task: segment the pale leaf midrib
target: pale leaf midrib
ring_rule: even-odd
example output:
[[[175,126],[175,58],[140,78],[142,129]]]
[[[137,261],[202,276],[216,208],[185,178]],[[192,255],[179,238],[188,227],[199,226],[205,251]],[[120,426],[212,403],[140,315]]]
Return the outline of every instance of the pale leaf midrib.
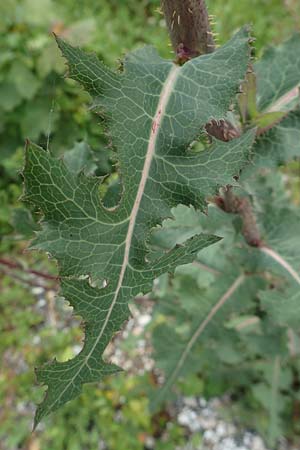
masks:
[[[100,332],[95,342],[87,356],[85,358],[82,365],[79,367],[75,374],[58,397],[54,401],[49,408],[50,411],[60,399],[79,374],[88,361],[95,349],[104,333],[118,298],[119,293],[122,285],[129,259],[131,244],[137,217],[151,166],[155,152],[157,140],[168,103],[180,71],[180,67],[172,65],[169,74],[164,83],[154,118],[152,122],[144,166],[142,171],[141,178],[135,201],[130,215],[128,229],[125,244],[124,256],[116,289],[115,294]]]

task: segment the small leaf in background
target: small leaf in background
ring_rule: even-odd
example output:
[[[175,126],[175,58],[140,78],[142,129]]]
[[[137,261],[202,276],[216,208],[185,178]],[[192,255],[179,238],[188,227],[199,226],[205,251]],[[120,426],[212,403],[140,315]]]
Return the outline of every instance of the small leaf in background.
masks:
[[[4,82],[0,84],[0,106],[5,112],[9,112],[13,110],[15,108],[21,103],[23,99],[22,96],[16,88],[14,83],[10,82]]]
[[[264,310],[268,312],[270,318],[276,325],[285,326],[292,328],[296,331],[299,331],[300,327],[300,323],[299,319],[300,313],[300,292],[299,287],[295,282],[295,286],[287,289],[282,288],[282,290],[274,290],[264,291],[260,293],[260,297],[262,306]]]
[[[64,153],[63,159],[67,168],[75,174],[79,174],[82,170],[86,175],[93,175],[97,169],[97,165],[95,161],[95,155],[87,143],[83,142],[79,142],[75,144],[73,149],[68,151]]]
[[[39,227],[33,219],[32,215],[28,209],[24,208],[17,208],[13,210],[11,221],[16,233],[23,238],[32,238],[34,231],[38,231]]]
[[[274,167],[279,164],[287,163],[300,156],[300,110],[292,111],[271,129],[259,137],[254,148],[255,156],[254,163],[259,167]]]
[[[9,77],[11,81],[14,85],[21,97],[25,99],[30,100],[34,97],[40,87],[40,83],[38,79],[32,72],[23,62],[19,61],[15,61],[11,67],[9,73]]]
[[[44,78],[50,74],[52,70],[53,71],[59,74],[63,74],[65,69],[65,65],[62,59],[59,51],[54,41],[51,42],[44,48],[37,61],[37,71],[40,77]]]
[[[273,47],[269,48],[264,54],[262,58],[255,65],[255,72],[257,76],[257,94],[258,108],[260,111],[264,111],[291,90],[300,85],[300,34],[296,33],[294,36],[284,43],[275,48]]]

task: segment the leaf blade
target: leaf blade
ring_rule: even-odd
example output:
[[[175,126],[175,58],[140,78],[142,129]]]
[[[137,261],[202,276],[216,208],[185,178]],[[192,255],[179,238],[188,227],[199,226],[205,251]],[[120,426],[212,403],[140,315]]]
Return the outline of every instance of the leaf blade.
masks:
[[[219,238],[203,234],[193,237],[180,247],[176,247],[157,260],[147,262],[147,242],[152,228],[170,215],[171,207],[180,203],[203,207],[206,196],[217,189],[221,182],[232,178],[248,160],[248,154],[254,138],[254,132],[248,133],[243,142],[239,141],[197,159],[203,171],[189,178],[179,163],[186,162],[190,170],[192,165],[185,150],[211,116],[222,116],[226,111],[247,69],[249,56],[247,31],[243,30],[226,46],[212,56],[196,59],[180,68],[160,58],[151,49],[139,50],[126,59],[124,74],[117,74],[106,68],[92,56],[83,54],[79,49],[60,43],[73,61],[70,65],[72,77],[78,78],[94,97],[94,109],[104,111],[119,158],[123,189],[123,193],[119,206],[110,210],[104,207],[99,196],[99,180],[68,169],[63,161],[57,160],[44,150],[33,145],[27,145],[25,168],[25,188],[27,199],[41,209],[45,217],[41,229],[31,247],[47,251],[58,261],[62,280],[62,293],[86,322],[86,338],[81,352],[73,359],[63,363],[54,361],[37,372],[39,381],[48,385],[48,394],[38,408],[35,423],[79,394],[83,383],[96,381],[104,375],[119,370],[102,360],[102,353],[111,338],[129,316],[128,301],[138,294],[150,292],[154,278],[181,265],[192,261],[199,250],[218,241]],[[229,162],[225,175],[215,176],[222,166],[223,150]],[[174,158],[172,171],[159,164],[159,158]],[[231,153],[233,146],[242,149],[238,161]],[[211,167],[211,174],[207,175],[206,167]]]

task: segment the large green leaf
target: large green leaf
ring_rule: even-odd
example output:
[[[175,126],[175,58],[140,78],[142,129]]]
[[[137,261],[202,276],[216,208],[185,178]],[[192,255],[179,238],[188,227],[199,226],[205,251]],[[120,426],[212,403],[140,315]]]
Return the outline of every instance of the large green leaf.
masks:
[[[271,167],[291,161],[293,158],[300,157],[300,111],[296,110],[291,112],[278,124],[258,138],[254,148],[254,162],[256,168],[258,166],[263,167]]]
[[[300,85],[300,34],[295,34],[292,38],[275,48],[269,48],[264,54],[261,60],[255,64],[255,70],[257,77],[257,95],[258,107],[260,111],[265,110],[294,88]]]
[[[117,207],[110,209],[104,208],[99,196],[100,180],[69,170],[62,161],[54,159],[44,150],[33,145],[28,145],[24,172],[27,199],[40,208],[44,214],[43,227],[31,247],[46,251],[58,260],[62,279],[62,294],[84,319],[86,337],[82,351],[72,360],[62,363],[55,361],[37,371],[38,380],[48,385],[48,392],[42,404],[38,408],[35,420],[36,424],[45,416],[79,394],[83,383],[96,381],[105,375],[120,370],[102,359],[103,352],[113,335],[129,316],[128,301],[137,294],[150,291],[153,279],[168,271],[172,271],[178,266],[192,261],[199,250],[215,242],[218,238],[203,234],[196,236],[151,262],[147,258],[147,242],[152,228],[171,215],[171,208],[179,203],[202,207],[207,195],[214,193],[221,184],[232,182],[232,178],[247,161],[254,134],[250,131],[238,139],[227,144],[215,144],[213,149],[192,156],[185,151],[211,117],[220,118],[224,116],[247,69],[249,55],[247,30],[242,30],[226,45],[212,55],[197,58],[180,67],[169,61],[161,59],[151,47],[137,51],[126,58],[123,73],[115,73],[103,65],[94,57],[59,40],[59,45],[68,61],[71,76],[82,83],[94,98],[94,108],[105,115],[113,143],[117,150],[123,189],[122,199]]]

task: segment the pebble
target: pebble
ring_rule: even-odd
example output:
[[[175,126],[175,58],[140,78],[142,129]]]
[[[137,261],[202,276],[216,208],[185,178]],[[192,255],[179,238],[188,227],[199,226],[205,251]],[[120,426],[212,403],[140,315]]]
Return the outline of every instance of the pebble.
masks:
[[[139,317],[138,317],[137,321],[140,326],[145,327],[148,325],[152,318],[150,314],[143,314]]]
[[[40,295],[45,293],[45,289],[42,287],[33,287],[31,290],[34,295],[36,296],[40,296]]]
[[[196,412],[186,407],[179,414],[177,418],[177,420],[180,425],[188,427],[190,431],[195,432],[200,430],[201,428],[200,424],[198,420],[198,417]]]

